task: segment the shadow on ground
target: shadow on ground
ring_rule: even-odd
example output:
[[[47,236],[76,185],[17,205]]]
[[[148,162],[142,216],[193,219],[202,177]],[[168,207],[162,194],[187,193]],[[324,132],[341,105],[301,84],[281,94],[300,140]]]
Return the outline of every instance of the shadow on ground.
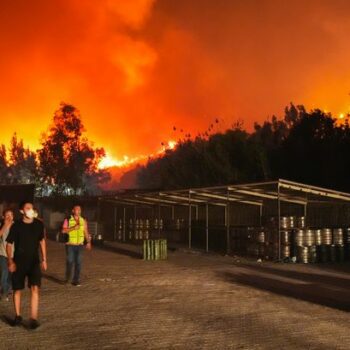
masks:
[[[129,249],[128,247],[124,247],[108,245],[109,244],[104,244],[100,246],[95,246],[94,248],[123,255],[131,257],[131,258],[140,259],[142,258],[141,247],[134,246],[136,247],[134,249],[134,247]],[[141,250],[138,253],[137,249]]]
[[[55,276],[51,274],[43,273],[42,277],[55,283],[63,285],[64,283],[65,285],[65,280],[56,276]]]
[[[227,281],[233,283],[251,287],[260,290],[321,305],[344,311],[350,311],[350,278],[333,276],[308,272],[301,272],[293,270],[280,269],[269,266],[255,266],[242,264],[234,271],[221,272],[220,275]]]

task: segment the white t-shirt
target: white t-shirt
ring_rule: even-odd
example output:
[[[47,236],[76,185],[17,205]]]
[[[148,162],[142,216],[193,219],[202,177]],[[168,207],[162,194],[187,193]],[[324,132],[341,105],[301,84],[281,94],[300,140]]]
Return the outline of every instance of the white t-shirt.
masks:
[[[10,229],[9,227],[8,229],[6,229],[2,236],[0,238],[0,255],[3,256],[7,257],[6,248],[6,239],[9,233]],[[13,250],[12,254],[14,252],[14,248]]]

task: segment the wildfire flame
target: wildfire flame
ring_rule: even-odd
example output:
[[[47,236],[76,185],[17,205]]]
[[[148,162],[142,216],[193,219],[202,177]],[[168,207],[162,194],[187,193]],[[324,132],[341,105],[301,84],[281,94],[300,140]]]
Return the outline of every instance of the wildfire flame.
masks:
[[[161,149],[156,152],[155,154],[145,155],[141,155],[134,157],[130,157],[126,155],[123,156],[123,159],[118,159],[114,158],[109,154],[111,153],[106,152],[106,156],[103,158],[99,164],[99,169],[104,169],[114,167],[120,167],[118,168],[127,167],[133,165],[145,163],[149,157],[159,156],[163,154],[166,150],[171,150],[175,148],[177,144],[177,142],[173,140],[169,140],[166,145],[163,145]]]

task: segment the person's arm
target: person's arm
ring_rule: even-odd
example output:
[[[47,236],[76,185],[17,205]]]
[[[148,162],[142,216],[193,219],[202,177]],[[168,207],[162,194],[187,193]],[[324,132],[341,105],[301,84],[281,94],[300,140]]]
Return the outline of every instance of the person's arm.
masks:
[[[42,258],[42,268],[45,272],[47,269],[47,253],[46,244],[46,240],[44,237],[40,242],[40,246]]]
[[[6,251],[8,259],[8,268],[11,273],[15,272],[16,270],[16,265],[13,258],[13,243],[11,243],[7,242],[6,247]]]
[[[62,231],[60,232],[64,233],[68,233],[79,228],[79,225],[78,224],[74,226],[69,228],[69,226],[68,219],[65,219],[62,227]]]
[[[6,228],[4,224],[3,224],[0,229],[0,237],[2,237],[6,230]]]
[[[91,249],[91,237],[88,230],[87,220],[85,218],[84,223],[84,233],[85,239],[87,243],[86,247],[88,248],[86,249]]]
[[[10,229],[11,225],[11,223],[7,223],[5,219],[2,225],[1,224],[0,233],[0,237],[2,237],[7,230]]]
[[[6,241],[6,252],[8,260],[8,268],[10,272],[15,272],[16,270],[16,265],[13,258],[13,245],[17,239],[17,234],[16,225],[12,225],[10,229],[9,235],[7,236]]]

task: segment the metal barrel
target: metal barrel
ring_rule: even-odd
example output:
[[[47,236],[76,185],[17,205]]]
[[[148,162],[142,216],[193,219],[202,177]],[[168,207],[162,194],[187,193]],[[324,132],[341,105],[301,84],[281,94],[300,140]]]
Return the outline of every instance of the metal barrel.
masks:
[[[167,259],[167,240],[165,239],[163,239],[163,259]]]
[[[302,217],[298,217],[297,220],[297,227],[300,228],[305,228],[305,218],[303,215]]]
[[[297,261],[301,263],[309,263],[309,247],[298,246],[297,249]]]
[[[259,245],[255,242],[250,242],[247,247],[247,249],[248,255],[255,256],[259,256]]]
[[[146,260],[151,260],[151,252],[150,243],[152,243],[148,240],[143,240],[143,259]]]
[[[308,246],[300,247],[301,246],[297,247],[297,261],[301,263],[315,263],[317,260],[317,253],[316,246]]]
[[[343,245],[344,243],[343,229],[342,228],[338,228],[333,230],[333,244],[336,245]]]
[[[321,246],[317,246],[317,257],[318,262],[325,263],[329,262],[330,260],[330,245],[319,245]]]
[[[332,230],[328,228],[325,228],[321,230],[321,236],[322,244],[325,245],[331,245],[332,243]]]
[[[318,247],[319,246],[322,244],[322,238],[321,229],[316,229],[317,230],[314,230],[315,239],[315,243]]]
[[[350,261],[350,244],[348,243],[344,245],[344,257],[346,261]]]
[[[149,242],[149,260],[154,260],[154,241],[152,240],[148,240]]]
[[[159,260],[162,260],[163,258],[163,249],[164,249],[163,245],[163,241],[161,238],[159,241]]]
[[[311,246],[315,245],[315,237],[314,230],[308,229],[307,229],[304,234],[304,246]]]
[[[280,232],[281,236],[281,244],[284,245],[289,245],[291,242],[291,231],[287,230],[283,230]]]
[[[159,260],[160,255],[160,251],[159,240],[154,240],[154,244],[155,256],[155,260]]]
[[[291,246],[289,245],[282,245],[281,248],[281,257],[284,258],[291,257]]]
[[[146,252],[146,242],[144,239],[143,244],[143,260],[146,260],[147,259]]]
[[[259,243],[258,246],[258,256],[260,257],[264,257],[266,254],[266,245],[262,243]]]
[[[350,228],[346,228],[348,229],[344,230],[344,243],[346,244],[350,244]]]
[[[280,226],[282,229],[286,229],[290,228],[290,218],[288,217],[280,217]]]
[[[270,243],[274,243],[275,244],[279,242],[278,234],[278,230],[273,230],[269,232],[268,236],[268,240]]]
[[[289,228],[293,229],[294,228],[297,226],[297,218],[293,216],[290,216],[289,219]]]
[[[314,246],[310,246],[309,249],[309,262],[312,263],[316,263],[317,261],[317,248],[314,244]]]
[[[330,262],[334,263],[337,262],[337,253],[336,246],[334,245],[330,245]]]
[[[345,260],[345,252],[344,245],[336,245],[335,250],[336,248],[336,253],[337,261],[340,262],[344,262]]]
[[[303,229],[299,229],[295,231],[295,245],[301,247],[304,245],[304,237],[305,231]]]
[[[265,256],[266,256],[270,259],[277,259],[278,257],[278,244],[274,243],[271,243],[265,246]]]
[[[259,231],[257,234],[257,239],[258,243],[265,243],[265,232],[263,231]]]
[[[148,242],[148,260],[153,260],[153,251],[152,244],[152,240],[147,240]]]
[[[168,253],[167,248],[168,250],[167,245],[167,241],[165,238],[164,242],[165,248],[164,255],[164,259],[167,259],[167,251]]]

